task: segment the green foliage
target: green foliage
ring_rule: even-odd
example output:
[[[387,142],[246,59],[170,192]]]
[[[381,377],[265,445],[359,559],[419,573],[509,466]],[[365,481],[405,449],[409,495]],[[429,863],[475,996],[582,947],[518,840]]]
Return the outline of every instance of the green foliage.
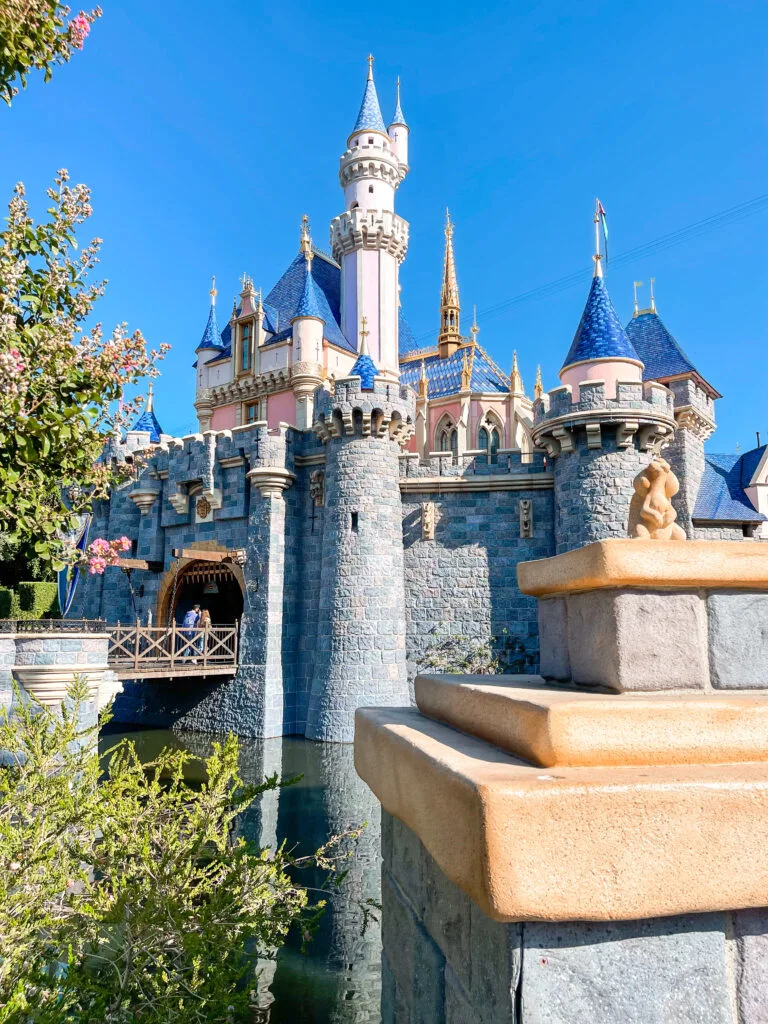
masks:
[[[11,542],[7,535],[0,533],[0,586],[15,589],[21,581],[28,580],[54,581],[54,575],[50,561],[42,559],[34,552],[34,542]]]
[[[5,587],[0,587],[0,619],[5,618],[13,618],[12,611],[14,600],[16,596],[14,592],[10,589]]]
[[[118,433],[136,413],[138,403],[118,404],[124,389],[157,372],[153,365],[168,346],[150,354],[139,331],[129,335],[124,324],[105,337],[99,323],[87,330],[94,304],[104,291],[104,283],[87,281],[98,260],[99,239],[78,250],[77,228],[91,216],[90,193],[84,185],[69,186],[67,171],[60,171],[49,193],[48,219],[36,224],[29,213],[22,184],[17,185],[9,205],[7,225],[0,234],[0,522],[10,543],[33,542],[35,554],[44,560],[61,559],[68,549],[59,538],[76,530],[78,514],[89,510],[94,499],[104,496],[119,476],[109,460],[98,461],[107,435]]]
[[[57,584],[52,582],[28,581],[18,583],[18,600],[20,611],[27,617],[31,619],[39,619],[49,617],[55,617],[58,613]]]
[[[17,752],[11,767],[0,774],[0,1023],[7,1024],[60,1024],[71,1021],[161,1024],[245,1021],[256,958],[270,955],[296,921],[308,937],[323,902],[311,906],[306,890],[290,879],[288,871],[308,863],[334,871],[335,840],[302,865],[284,848],[260,851],[235,834],[237,817],[262,793],[279,785],[276,776],[257,787],[244,786],[239,775],[237,739],[230,737],[205,761],[205,783],[195,791],[183,781],[190,754],[166,749],[150,764],[142,765],[132,744],[124,740],[110,752],[102,778],[93,749],[97,732],[78,725],[87,694],[84,680],[76,680],[60,716],[40,705],[17,703],[15,715],[0,722],[0,747]]]
[[[80,49],[92,21],[102,13],[98,8],[91,13],[78,15],[68,26],[69,7],[55,0],[3,0],[0,7],[0,96],[9,104],[18,91],[18,84],[25,88],[28,72],[36,69],[43,70],[46,83],[51,79],[53,66],[69,61],[74,49]]]

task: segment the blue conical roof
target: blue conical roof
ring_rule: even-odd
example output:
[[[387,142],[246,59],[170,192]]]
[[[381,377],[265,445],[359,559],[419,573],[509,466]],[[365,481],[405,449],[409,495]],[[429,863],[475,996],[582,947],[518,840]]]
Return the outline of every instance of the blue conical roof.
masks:
[[[292,319],[303,317],[313,317],[325,322],[327,318],[327,302],[321,299],[319,290],[314,280],[311,269],[311,262],[307,259],[306,266],[304,288],[296,310]]]
[[[401,125],[407,128],[408,126],[401,107],[399,79],[398,78],[397,95],[396,106],[394,114],[390,122],[390,126],[397,125]]]
[[[383,119],[373,78],[369,77],[367,81],[361,107],[352,134],[359,131],[376,130],[386,134],[386,130]]]
[[[378,371],[370,355],[366,352],[361,352],[358,357],[349,375],[361,377],[361,386],[362,390],[374,390],[374,378],[378,375]]]
[[[221,340],[217,324],[215,304],[211,303],[208,319],[200,342],[196,350],[221,347]]]
[[[149,432],[151,443],[158,444],[161,439],[162,429],[154,413],[152,395],[150,394],[147,399],[145,408],[133,426],[133,431]]]
[[[611,301],[602,277],[594,276],[584,310],[569,351],[562,368],[563,369],[580,362],[610,358],[631,360],[642,363],[619,319]]]

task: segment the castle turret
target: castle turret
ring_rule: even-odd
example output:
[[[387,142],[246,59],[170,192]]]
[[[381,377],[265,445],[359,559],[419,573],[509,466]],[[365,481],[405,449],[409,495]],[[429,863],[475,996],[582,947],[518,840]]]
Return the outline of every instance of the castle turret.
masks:
[[[339,179],[344,192],[346,210],[331,222],[331,243],[333,256],[341,264],[341,327],[346,338],[356,341],[362,317],[366,317],[370,333],[369,342],[370,352],[383,378],[399,380],[399,267],[406,255],[408,243],[408,223],[394,213],[395,192],[408,171],[385,127],[374,82],[371,55],[363,99],[358,117],[340,162]]]
[[[359,706],[409,704],[406,664],[404,567],[399,469],[399,455],[414,430],[414,394],[408,387],[380,377],[368,350],[368,328],[363,319],[359,355],[350,377],[335,381],[333,396],[326,391],[317,394],[314,429],[325,445],[325,498],[320,619],[306,734],[311,739],[350,742],[354,734],[354,712]]]
[[[555,533],[558,553],[601,539],[627,536],[628,516],[634,477],[673,436],[675,425],[672,393],[663,384],[642,379],[643,365],[621,324],[605,287],[598,243],[594,257],[595,271],[585,308],[560,375],[562,386],[538,397],[534,404],[533,442],[546,448],[554,463],[555,487]]]
[[[438,337],[439,354],[443,359],[451,355],[461,346],[460,317],[461,311],[453,244],[453,224],[446,208],[445,244],[444,264],[440,308],[440,329]]]
[[[196,395],[195,406],[201,430],[209,429],[213,406],[207,393],[209,386],[209,375],[206,365],[209,361],[221,355],[223,350],[216,317],[216,301],[217,293],[215,276],[213,276],[210,292],[210,305],[208,317],[202,337],[195,351],[196,355]]]
[[[400,94],[400,80],[398,76],[396,88],[396,108],[391,122],[387,130],[397,157],[400,162],[402,176],[408,173],[408,144],[410,131],[402,112]]]
[[[322,352],[324,328],[329,314],[327,302],[315,282],[312,273],[313,250],[308,225],[308,219],[305,214],[302,227],[301,248],[305,258],[305,278],[302,294],[294,316],[291,320],[293,335],[293,359],[291,382],[296,401],[296,426],[300,429],[309,429],[312,425],[314,393],[322,382]]]

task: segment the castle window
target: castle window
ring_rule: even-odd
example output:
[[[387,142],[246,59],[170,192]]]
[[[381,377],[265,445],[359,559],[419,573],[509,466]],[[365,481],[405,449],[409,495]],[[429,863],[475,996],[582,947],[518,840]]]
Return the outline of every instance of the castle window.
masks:
[[[482,426],[479,431],[478,436],[478,449],[481,449],[485,454],[478,457],[477,462],[484,464],[487,460],[492,464],[498,464],[498,450],[500,446],[500,436],[498,430],[489,426]]]
[[[249,424],[255,422],[258,417],[258,406],[254,404],[250,404],[246,406],[245,413],[245,423]]]
[[[359,514],[357,511],[351,511],[351,520],[350,525],[352,532],[358,532]]]
[[[373,193],[374,191],[374,187],[375,186],[371,185],[369,187],[369,193]]]
[[[458,437],[456,428],[447,427],[441,431],[439,439],[439,450],[445,452],[450,451],[456,456],[458,449]]]
[[[373,137],[369,137],[368,139],[368,143],[369,145],[373,145],[374,141]]]
[[[250,369],[251,363],[251,353],[250,349],[251,335],[251,327],[250,323],[244,323],[241,327],[241,370],[246,371]]]

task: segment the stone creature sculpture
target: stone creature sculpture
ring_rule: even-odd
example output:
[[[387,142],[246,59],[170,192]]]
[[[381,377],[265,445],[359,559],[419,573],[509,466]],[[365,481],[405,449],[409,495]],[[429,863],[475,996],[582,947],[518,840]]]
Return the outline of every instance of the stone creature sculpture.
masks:
[[[679,490],[679,481],[667,462],[657,456],[634,480],[635,493],[631,499],[629,515],[629,536],[635,538],[662,540],[686,540],[686,533],[676,522],[677,514],[670,500]]]

